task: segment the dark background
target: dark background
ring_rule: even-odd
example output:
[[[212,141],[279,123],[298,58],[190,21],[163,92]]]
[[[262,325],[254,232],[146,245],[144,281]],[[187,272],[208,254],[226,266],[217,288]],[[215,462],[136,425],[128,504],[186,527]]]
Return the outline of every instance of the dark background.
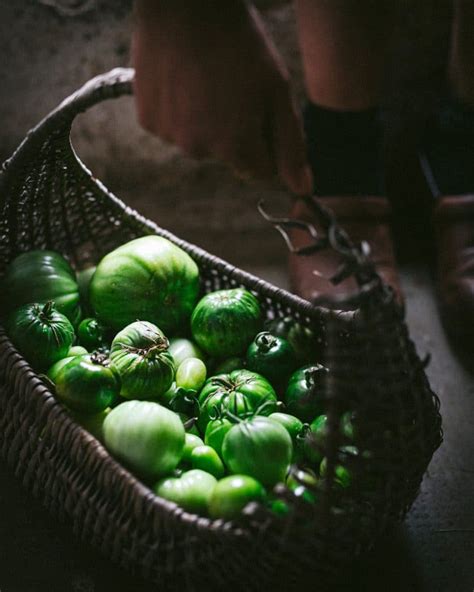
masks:
[[[433,285],[435,261],[424,188],[418,173],[414,149],[439,95],[444,92],[444,71],[448,45],[451,9],[449,2],[399,2],[397,37],[387,69],[384,101],[388,133],[388,190],[397,214],[395,228],[409,324],[420,354],[430,351],[433,359],[427,373],[442,402],[445,442],[432,461],[417,500],[405,523],[386,535],[372,554],[359,561],[346,578],[354,590],[446,592],[469,592],[474,589],[474,389],[473,377],[447,341],[439,319]],[[234,178],[225,167],[211,162],[197,163],[137,128],[131,99],[124,99],[96,108],[78,121],[74,133],[75,146],[90,168],[126,202],[178,234],[279,285],[286,286],[286,253],[278,236],[266,227],[255,211],[256,200],[263,195],[277,209],[286,209],[289,199],[283,190],[248,184]],[[129,64],[130,2],[85,2],[83,14],[73,17],[37,0],[0,1],[0,160],[8,156],[31,127],[63,98],[89,78],[112,67]],[[0,461],[0,592],[140,592],[150,588],[117,568],[78,541],[22,489],[12,470]],[[291,7],[280,3],[265,10],[265,20],[289,63],[299,98],[304,98]],[[81,2],[63,0],[60,6],[81,6]]]

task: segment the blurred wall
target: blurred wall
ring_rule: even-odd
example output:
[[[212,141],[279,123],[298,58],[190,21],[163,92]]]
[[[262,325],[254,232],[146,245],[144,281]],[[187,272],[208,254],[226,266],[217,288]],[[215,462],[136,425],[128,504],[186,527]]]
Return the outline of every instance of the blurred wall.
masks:
[[[286,252],[277,234],[264,223],[255,210],[256,201],[263,196],[273,210],[283,212],[288,208],[289,196],[279,188],[247,183],[235,178],[224,166],[211,162],[197,162],[183,156],[175,149],[138,129],[130,97],[101,105],[78,119],[74,132],[74,143],[78,153],[98,177],[126,202],[173,231],[234,261],[277,264],[284,260]],[[13,151],[28,130],[65,97],[88,79],[115,66],[128,65],[131,24],[131,1],[125,0],[0,0],[0,122],[0,159],[4,159]],[[435,92],[441,88],[451,3],[420,0],[416,2],[398,1],[400,16],[392,59],[388,66],[385,103],[390,127],[394,135],[419,124],[429,109]],[[291,6],[263,1],[264,16],[270,30],[289,64],[298,97],[303,99],[303,86]]]

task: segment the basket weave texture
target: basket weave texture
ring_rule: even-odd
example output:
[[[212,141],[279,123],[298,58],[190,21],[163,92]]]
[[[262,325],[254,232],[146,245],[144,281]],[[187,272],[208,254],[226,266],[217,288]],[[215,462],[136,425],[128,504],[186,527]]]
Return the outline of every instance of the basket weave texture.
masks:
[[[258,297],[268,318],[291,316],[320,334],[325,363],[330,369],[327,388],[330,432],[326,452],[328,459],[328,482],[317,505],[298,500],[282,486],[276,492],[293,510],[281,517],[258,505],[249,505],[238,522],[213,521],[189,513],[158,497],[113,459],[96,439],[75,423],[10,342],[0,326],[0,454],[22,482],[57,518],[70,522],[75,534],[121,565],[159,584],[159,589],[222,589],[257,590],[264,586],[289,590],[308,577],[317,577],[320,587],[334,580],[343,565],[370,546],[391,523],[403,518],[416,496],[425,470],[442,437],[438,400],[430,388],[403,319],[403,313],[385,288],[360,302],[360,306],[344,313],[316,306],[247,273],[178,238],[128,208],[93,177],[76,156],[70,144],[70,131],[74,117],[100,101],[131,93],[133,70],[119,68],[92,80],[64,102],[29,133],[0,174],[0,276],[15,255],[33,249],[59,250],[77,270],[86,267],[122,243],[148,233],[168,238],[190,254],[200,267],[203,292],[245,285]],[[338,497],[331,486],[339,439],[339,418],[344,409],[353,409],[360,419],[360,449],[376,451],[370,461],[371,476],[377,475],[372,487],[356,487]]]

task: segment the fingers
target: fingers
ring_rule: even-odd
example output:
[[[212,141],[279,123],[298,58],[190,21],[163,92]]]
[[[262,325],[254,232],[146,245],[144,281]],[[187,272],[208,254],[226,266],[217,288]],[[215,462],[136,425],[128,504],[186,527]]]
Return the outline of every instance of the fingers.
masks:
[[[281,178],[293,193],[300,195],[307,195],[313,193],[313,176],[308,163],[305,143],[301,120],[294,101],[287,85],[281,85],[273,95],[271,118],[270,138],[276,167]]]

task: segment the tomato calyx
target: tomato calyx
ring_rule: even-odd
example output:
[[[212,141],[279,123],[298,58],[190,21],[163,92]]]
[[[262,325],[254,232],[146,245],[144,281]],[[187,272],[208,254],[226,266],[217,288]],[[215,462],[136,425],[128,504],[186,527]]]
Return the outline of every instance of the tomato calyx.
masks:
[[[258,334],[255,339],[255,344],[257,348],[260,353],[268,353],[278,345],[278,339],[269,332],[265,331]]]
[[[50,300],[46,302],[46,303],[41,309],[41,305],[37,305],[38,317],[41,322],[48,323],[52,320],[52,314],[54,310],[54,301]]]
[[[317,380],[320,373],[328,374],[329,370],[328,368],[320,364],[315,364],[306,370],[304,374],[307,387],[309,389],[315,388],[317,385]]]
[[[110,367],[110,360],[107,354],[104,353],[100,351],[95,351],[91,354],[90,355],[90,359],[93,364],[100,365],[106,368]]]

